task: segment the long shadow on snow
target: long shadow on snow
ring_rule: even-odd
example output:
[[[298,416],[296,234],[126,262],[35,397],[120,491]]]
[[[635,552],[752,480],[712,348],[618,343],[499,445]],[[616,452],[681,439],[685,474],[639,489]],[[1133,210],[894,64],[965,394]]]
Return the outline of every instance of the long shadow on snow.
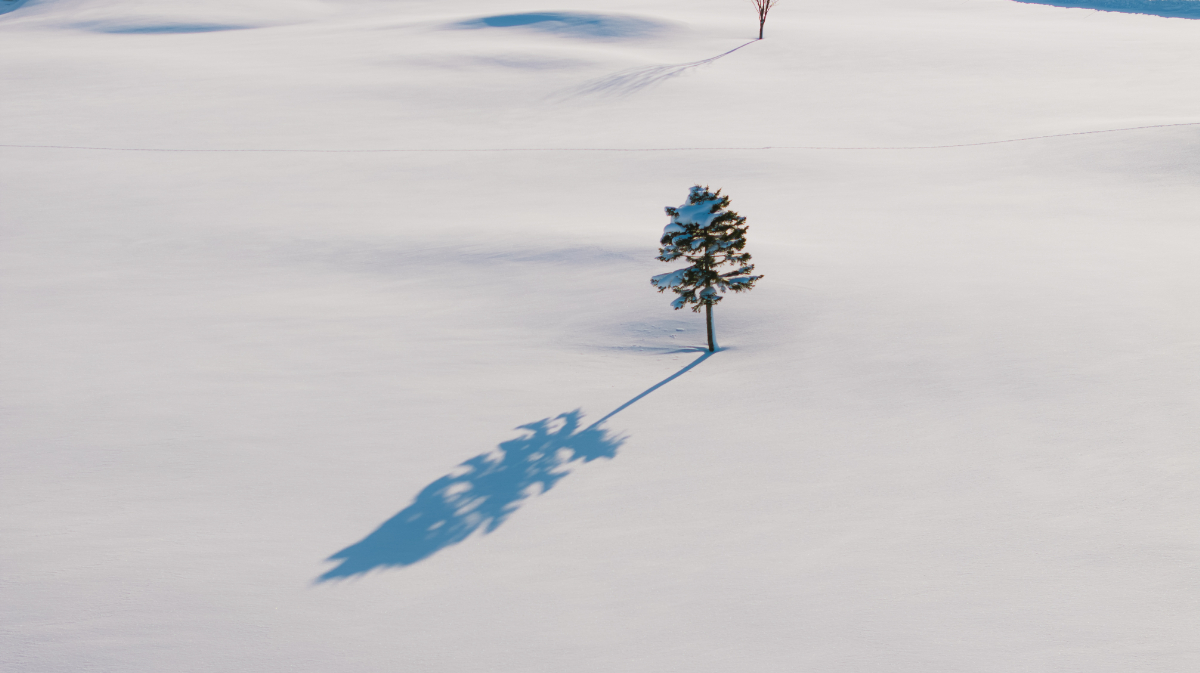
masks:
[[[1016,0],[1029,4],[1038,4],[1068,8],[1078,8],[1114,12],[1144,14],[1170,18],[1200,19],[1200,0]]]
[[[332,555],[328,560],[340,563],[317,578],[317,583],[364,574],[378,568],[412,565],[447,547],[461,542],[480,529],[485,535],[495,530],[531,496],[548,491],[570,472],[570,465],[578,461],[585,463],[601,458],[612,459],[626,438],[615,436],[600,427],[605,421],[698,365],[712,355],[706,352],[690,364],[631,399],[588,427],[580,429],[582,412],[575,410],[520,426],[524,436],[501,443],[496,450],[475,456],[421,490],[410,505],[381,525],[362,540]]]
[[[196,24],[161,24],[139,25],[79,25],[97,32],[113,34],[127,34],[131,35],[140,34],[146,35],[167,34],[183,34],[217,32],[247,29],[253,27],[240,25],[194,23]]]
[[[618,72],[612,75],[587,83],[574,91],[572,95],[581,96],[592,94],[614,96],[625,96],[658,84],[683,74],[692,69],[712,63],[758,41],[753,40],[721,54],[705,59],[688,63],[641,67]]]

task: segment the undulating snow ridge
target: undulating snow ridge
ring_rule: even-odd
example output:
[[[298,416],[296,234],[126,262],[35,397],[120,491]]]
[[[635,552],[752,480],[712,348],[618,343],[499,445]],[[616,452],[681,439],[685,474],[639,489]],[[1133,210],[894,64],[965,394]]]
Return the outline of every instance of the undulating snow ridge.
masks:
[[[0,15],[8,13],[16,10],[23,6],[28,0],[0,0]]]
[[[1059,7],[1091,9],[1100,11],[1145,14],[1170,18],[1200,19],[1200,0],[1016,0],[1032,4],[1041,4]]]
[[[150,35],[203,33],[289,25],[329,17],[337,12],[337,4],[320,0],[254,0],[247,2],[220,0],[198,3],[185,0],[156,0],[152,4],[135,0],[31,0],[15,3],[11,0],[0,0],[0,10],[14,11],[19,4],[21,11],[10,14],[8,19],[42,25],[109,34]]]
[[[624,39],[649,37],[669,29],[666,23],[638,17],[574,12],[536,12],[491,16],[457,22],[452,24],[455,28],[472,29],[501,28],[525,28],[563,36],[599,39]]]
[[[335,154],[418,153],[569,152],[680,152],[715,151],[817,150],[839,150],[848,151],[871,150],[915,150],[952,149],[1025,142],[1079,136],[1183,127],[1200,126],[1200,122],[1182,122],[1113,129],[1084,131],[956,144],[913,146],[842,146],[695,147],[603,148],[489,148],[415,149],[390,148],[374,149],[230,149],[101,147],[50,145],[0,144],[0,147],[35,149],[51,149],[134,152],[260,153],[330,153]]]

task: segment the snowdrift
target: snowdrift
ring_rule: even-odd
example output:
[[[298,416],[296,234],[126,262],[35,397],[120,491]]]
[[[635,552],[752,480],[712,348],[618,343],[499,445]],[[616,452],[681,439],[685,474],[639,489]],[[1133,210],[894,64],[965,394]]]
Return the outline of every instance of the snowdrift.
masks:
[[[1200,0],[1092,0],[1086,1],[1064,0],[1017,0],[1030,4],[1039,4],[1070,8],[1079,8],[1115,12],[1143,14],[1172,18],[1200,19]]]

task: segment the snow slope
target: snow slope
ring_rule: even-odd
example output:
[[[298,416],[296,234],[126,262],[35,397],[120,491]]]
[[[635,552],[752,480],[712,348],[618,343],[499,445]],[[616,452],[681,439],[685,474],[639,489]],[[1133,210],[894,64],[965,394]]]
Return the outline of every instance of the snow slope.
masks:
[[[993,0],[850,0],[779,4],[758,43],[752,12],[738,1],[559,3],[265,0],[214,3],[32,0],[0,17],[0,594],[0,671],[897,671],[1188,671],[1200,667],[1198,437],[1200,136],[1200,122],[1199,22]],[[702,359],[702,317],[674,310],[649,284],[665,206],[678,204],[695,182],[723,188],[748,221],[760,286],[716,308],[720,353]],[[1156,128],[944,149],[755,149],[767,147],[880,148],[942,146],[1130,127]]]
[[[1087,9],[1101,11],[1134,13],[1173,18],[1200,19],[1200,0],[1020,0],[1018,1],[1050,5],[1060,7]]]

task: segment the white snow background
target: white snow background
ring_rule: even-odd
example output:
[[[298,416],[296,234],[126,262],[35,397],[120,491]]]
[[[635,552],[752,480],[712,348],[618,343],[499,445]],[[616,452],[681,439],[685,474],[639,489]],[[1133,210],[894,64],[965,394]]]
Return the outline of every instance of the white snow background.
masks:
[[[669,149],[942,146],[1100,130],[1200,122],[1200,21],[995,0],[783,0],[772,13],[763,42],[745,1],[580,2],[308,0],[0,0],[0,461],[0,670],[16,672],[364,671],[497,672],[1170,672],[1200,670],[1200,457],[1200,126],[1176,126],[944,149]],[[648,284],[665,215],[696,182],[725,190],[750,224],[749,249],[765,279],[715,309],[721,351],[639,398],[701,357],[702,316],[676,311]],[[415,544],[397,513],[439,514],[426,495],[457,478],[446,520],[468,539]],[[621,410],[565,444],[531,444],[526,423],[552,434],[579,409],[580,429]],[[18,145],[280,152],[104,151]],[[472,506],[506,518],[488,534]],[[503,471],[505,456],[538,469]],[[326,560],[348,547],[352,565]]]

